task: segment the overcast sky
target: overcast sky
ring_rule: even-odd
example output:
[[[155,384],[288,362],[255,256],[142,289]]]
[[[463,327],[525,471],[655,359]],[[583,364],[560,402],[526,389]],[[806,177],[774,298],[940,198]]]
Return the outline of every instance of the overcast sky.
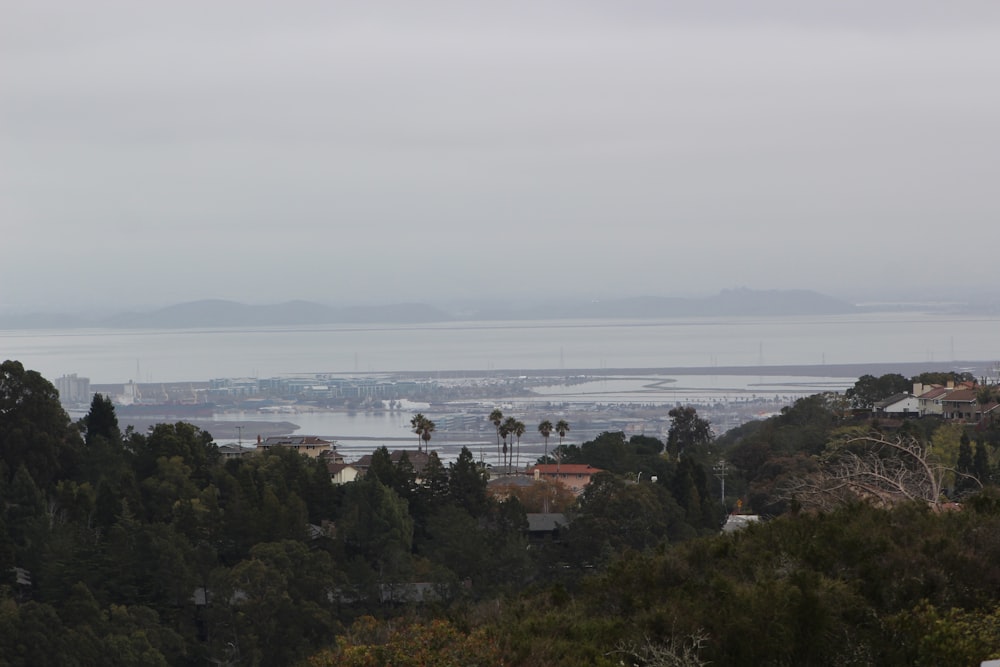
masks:
[[[725,288],[808,288],[854,298],[927,289],[938,295],[997,286],[1000,209],[1000,2],[894,0],[733,2],[437,1],[86,0],[0,0],[0,307],[41,311],[98,306],[150,306],[211,297],[263,304],[298,298],[337,304],[535,296],[703,295]]]

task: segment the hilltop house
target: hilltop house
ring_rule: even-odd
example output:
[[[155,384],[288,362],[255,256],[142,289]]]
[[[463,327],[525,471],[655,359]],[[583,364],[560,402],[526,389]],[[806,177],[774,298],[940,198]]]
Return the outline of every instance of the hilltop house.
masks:
[[[258,435],[257,451],[266,451],[274,447],[290,448],[301,454],[313,458],[317,458],[334,450],[334,443],[315,436],[279,436],[269,437],[262,440]]]
[[[254,453],[256,449],[252,447],[246,447],[238,445],[226,444],[218,446],[219,453],[224,460],[238,458]]]
[[[576,495],[582,493],[585,487],[590,483],[592,476],[604,471],[585,464],[538,464],[528,470],[535,479],[547,479],[559,483],[568,488]]]
[[[966,422],[980,422],[998,413],[997,409],[1000,405],[994,398],[984,405],[979,402],[981,387],[972,382],[964,382],[956,384],[949,382],[946,386],[914,384],[912,394],[900,394],[875,404],[872,412],[877,416],[913,416],[912,401],[907,397],[914,397],[916,401],[916,415],[922,417],[939,417],[947,420]]]
[[[423,472],[430,458],[426,452],[414,450],[395,450],[390,453],[390,460],[396,466],[405,454],[414,470],[419,484],[422,480]],[[366,454],[351,465],[358,470],[358,476],[362,476],[366,474],[371,465],[373,454]]]
[[[951,420],[972,421],[978,417],[977,400],[977,391],[973,388],[963,388],[954,390],[942,397],[941,401],[943,417]]]
[[[527,535],[530,544],[535,544],[547,541],[560,541],[561,531],[569,525],[569,521],[564,513],[527,513],[526,516],[528,524]]]
[[[873,406],[873,414],[877,417],[894,417],[899,418],[916,417],[920,416],[920,406],[918,398],[912,394],[906,393],[899,393],[882,401],[876,402]]]
[[[351,464],[349,464],[342,462],[331,462],[327,464],[327,470],[330,476],[331,483],[338,485],[355,481],[360,474],[358,468]]]
[[[920,415],[923,416],[935,416],[939,417],[943,416],[942,399],[955,389],[953,387],[931,386],[924,386],[916,383],[913,394],[917,395]]]

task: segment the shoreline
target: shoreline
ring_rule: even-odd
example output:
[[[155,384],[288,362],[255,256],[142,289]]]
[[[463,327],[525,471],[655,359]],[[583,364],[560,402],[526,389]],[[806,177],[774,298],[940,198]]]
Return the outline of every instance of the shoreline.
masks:
[[[635,368],[595,368],[508,370],[489,369],[453,371],[364,371],[330,373],[321,371],[297,374],[287,374],[276,377],[309,377],[313,376],[390,378],[435,380],[440,379],[515,378],[519,377],[548,378],[629,376],[684,375],[770,376],[858,378],[867,374],[878,376],[891,373],[898,373],[907,377],[927,372],[967,371],[978,377],[995,370],[996,361],[957,360],[953,361],[899,362],[733,366],[659,367]],[[192,380],[188,381],[135,383],[141,387],[175,387],[201,389],[207,388],[211,380]],[[102,393],[119,390],[128,383],[91,383],[91,390]]]

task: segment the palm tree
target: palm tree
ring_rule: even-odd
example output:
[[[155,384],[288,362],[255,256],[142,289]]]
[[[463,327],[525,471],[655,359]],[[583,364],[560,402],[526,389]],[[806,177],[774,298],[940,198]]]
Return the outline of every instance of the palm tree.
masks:
[[[411,418],[410,424],[418,439],[418,451],[420,451],[423,438],[424,429],[426,424],[429,420],[421,413],[418,413]]]
[[[543,420],[538,426],[538,430],[543,438],[545,444],[544,450],[543,463],[547,458],[547,445],[550,435],[554,428],[552,423],[548,420]]]
[[[435,429],[435,423],[429,419],[425,419],[421,436],[424,446],[424,452],[427,453],[431,435]]]
[[[558,472],[561,459],[563,440],[566,433],[570,431],[570,426],[565,420],[561,419],[555,424],[555,431],[559,434],[560,442],[557,459],[557,472]]]
[[[507,473],[510,474],[510,470],[513,459],[513,445],[508,449],[507,442],[507,437],[515,434],[517,427],[517,420],[513,417],[507,417],[501,426],[503,437],[504,435],[504,444],[503,448],[505,463],[507,469]]]
[[[513,434],[516,438],[517,446],[517,450],[515,465],[515,470],[519,470],[519,464],[520,437],[526,432],[526,427],[524,423],[519,420],[516,420],[514,426]]]
[[[489,421],[494,424],[497,434],[497,449],[498,461],[500,458],[501,453],[500,440],[500,431],[503,420],[503,413],[498,409],[494,409],[489,416]]]

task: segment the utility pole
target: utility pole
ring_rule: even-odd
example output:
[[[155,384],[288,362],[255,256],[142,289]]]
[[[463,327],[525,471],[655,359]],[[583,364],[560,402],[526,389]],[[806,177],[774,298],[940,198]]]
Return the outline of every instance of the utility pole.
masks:
[[[242,433],[243,427],[242,425],[238,425],[234,428],[236,428],[238,432],[238,443],[240,448],[242,448]]]
[[[715,475],[721,482],[721,501],[724,507],[725,503],[725,488],[726,466],[726,461],[722,459],[714,468]]]

